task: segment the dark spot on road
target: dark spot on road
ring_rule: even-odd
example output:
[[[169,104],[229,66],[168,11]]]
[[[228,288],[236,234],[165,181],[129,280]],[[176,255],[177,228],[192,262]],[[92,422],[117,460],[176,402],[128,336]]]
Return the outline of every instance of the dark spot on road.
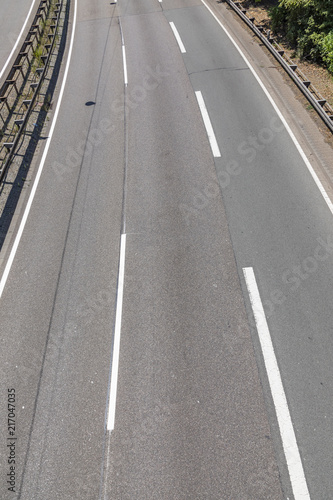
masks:
[[[97,104],[93,101],[88,101],[84,104],[87,106],[91,106]]]

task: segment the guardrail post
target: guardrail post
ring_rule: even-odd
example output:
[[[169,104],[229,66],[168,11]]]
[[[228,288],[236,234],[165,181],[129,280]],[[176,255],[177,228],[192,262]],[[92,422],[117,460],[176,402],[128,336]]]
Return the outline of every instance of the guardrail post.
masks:
[[[0,102],[5,103],[8,111],[10,112],[10,107],[7,101],[7,97],[3,96],[0,97]]]

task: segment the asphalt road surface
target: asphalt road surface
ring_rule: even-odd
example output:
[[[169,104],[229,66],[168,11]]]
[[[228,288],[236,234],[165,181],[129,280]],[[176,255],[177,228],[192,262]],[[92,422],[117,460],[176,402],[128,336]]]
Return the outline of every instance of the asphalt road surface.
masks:
[[[0,376],[2,389],[1,420],[1,498],[29,500],[79,499],[138,500],[227,500],[330,499],[332,495],[332,401],[332,262],[333,246],[332,213],[281,118],[245,60],[201,0],[120,0],[116,3],[82,0],[72,4],[70,29],[75,28],[69,70],[59,112],[50,113],[50,121],[57,117],[55,128],[49,131],[47,159],[36,158],[34,170],[44,166],[32,204],[22,203],[1,256]],[[266,356],[259,339],[262,331],[270,333],[278,367],[271,379],[272,354]],[[254,275],[268,323],[261,314],[252,281],[244,278]],[[15,392],[14,431],[6,423]],[[12,474],[16,492],[8,491],[7,475]],[[7,266],[16,243],[19,243],[11,267]],[[15,470],[7,461],[12,451],[15,455]],[[284,392],[278,384],[280,373]]]
[[[19,49],[20,45],[24,41],[24,36],[30,27],[29,22],[37,8],[37,0],[15,0],[15,2],[11,2],[7,0],[0,0],[0,73],[1,77],[5,77],[9,67],[9,60],[15,53],[15,48]]]

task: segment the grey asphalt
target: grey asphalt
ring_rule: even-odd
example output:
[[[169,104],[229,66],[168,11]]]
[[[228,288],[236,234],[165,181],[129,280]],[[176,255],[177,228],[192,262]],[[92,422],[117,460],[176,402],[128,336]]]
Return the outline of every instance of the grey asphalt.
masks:
[[[240,276],[243,267],[250,266],[254,268],[265,307],[269,325],[300,449],[311,498],[329,499],[333,488],[331,472],[332,460],[333,401],[332,380],[332,328],[333,318],[332,305],[332,215],[286,130],[279,131],[279,120],[273,108],[239,55],[233,51],[229,41],[217,24],[212,23],[210,13],[199,7],[186,14],[180,10],[168,13],[168,19],[174,21],[186,47],[190,48],[183,57],[194,90],[202,90],[222,155],[216,162],[233,246]],[[200,17],[194,31],[188,27]],[[233,169],[228,176],[228,164]]]
[[[286,466],[241,268],[253,266],[264,303],[312,499],[330,499],[332,448],[331,291],[332,257],[331,232],[332,216],[286,131],[282,130],[273,109],[248,68],[211,15],[198,0],[121,0],[116,4],[80,1],[72,60],[59,116],[40,183],[1,301],[1,330],[0,374],[3,391],[15,386],[17,395],[17,498],[24,500],[83,499],[138,500],[269,499],[292,498]],[[115,429],[111,435],[105,430],[115,317],[120,235],[127,233],[124,298]],[[222,154],[214,160],[194,91],[202,91]],[[174,21],[187,50],[182,56],[168,22]],[[124,87],[121,29],[126,48],[129,85]],[[2,404],[0,414],[4,450],[6,406]],[[2,479],[1,499],[13,498]],[[6,456],[1,452],[2,478],[7,472]]]
[[[33,0],[16,0],[15,3],[4,0],[0,0],[0,72],[1,72],[18,38],[30,9]],[[35,6],[31,15],[32,17],[37,9],[38,4],[37,0]],[[29,29],[29,24],[28,22],[24,33]],[[22,43],[24,38],[24,34],[22,36]],[[20,43],[17,48],[20,49]],[[6,73],[2,76],[5,78]],[[9,69],[8,65],[7,69]]]

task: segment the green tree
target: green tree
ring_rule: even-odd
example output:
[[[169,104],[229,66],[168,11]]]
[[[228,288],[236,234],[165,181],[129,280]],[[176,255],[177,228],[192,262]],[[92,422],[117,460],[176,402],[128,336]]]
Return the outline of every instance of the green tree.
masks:
[[[285,31],[288,40],[298,51],[301,57],[305,57],[315,61],[322,62],[327,65],[328,69],[333,72],[333,0],[280,0],[278,5],[271,10],[272,26],[274,31],[281,30]]]

